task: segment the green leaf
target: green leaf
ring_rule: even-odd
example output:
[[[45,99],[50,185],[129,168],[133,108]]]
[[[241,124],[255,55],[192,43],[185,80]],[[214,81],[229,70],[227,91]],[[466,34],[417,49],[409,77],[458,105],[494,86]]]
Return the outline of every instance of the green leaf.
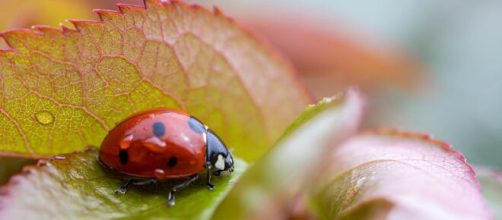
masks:
[[[476,170],[478,178],[481,184],[481,188],[484,196],[487,201],[489,206],[495,215],[496,219],[502,220],[502,172],[490,169],[478,167]]]
[[[1,189],[0,204],[0,219],[108,219],[113,218],[136,219],[168,218],[173,219],[207,219],[246,168],[246,163],[239,159],[235,160],[235,170],[229,177],[213,177],[215,188],[212,192],[206,188],[204,175],[200,177],[194,184],[176,194],[176,206],[169,207],[167,203],[167,197],[170,187],[164,184],[140,187],[130,187],[127,193],[123,195],[116,195],[114,192],[123,182],[101,166],[97,160],[97,150],[93,148],[85,151],[58,157],[42,163],[35,167],[29,167],[21,174],[12,178],[8,185]]]
[[[333,149],[331,144],[339,142],[356,132],[361,118],[364,101],[356,90],[349,90],[344,94],[338,97],[325,99],[318,104],[310,107],[291,125],[286,135],[262,158],[250,169],[243,176],[215,212],[213,219],[283,219],[289,216],[290,207],[294,207],[301,192],[312,187],[313,179],[317,177],[324,161]]]
[[[146,0],[146,8],[123,5],[119,6],[120,12],[96,10],[102,20],[97,22],[71,20],[77,30],[64,27],[62,31],[43,26],[6,32],[1,35],[12,49],[0,52],[0,126],[3,130],[0,141],[0,151],[12,154],[27,154],[34,157],[64,153],[82,149],[86,146],[99,146],[106,133],[118,122],[136,112],[157,107],[170,107],[184,110],[200,118],[221,136],[230,148],[236,148],[235,154],[247,160],[255,159],[270,146],[310,100],[294,75],[290,66],[271,50],[218,11],[212,13],[200,7],[175,1],[168,3],[157,0]]]

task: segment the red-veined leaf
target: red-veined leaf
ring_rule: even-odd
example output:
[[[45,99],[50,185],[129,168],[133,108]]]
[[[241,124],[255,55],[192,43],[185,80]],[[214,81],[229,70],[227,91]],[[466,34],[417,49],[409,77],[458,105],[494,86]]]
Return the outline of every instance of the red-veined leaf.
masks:
[[[202,119],[219,134],[230,147],[236,149],[236,154],[246,159],[254,159],[266,149],[310,100],[296,79],[291,68],[275,53],[218,11],[212,13],[200,7],[175,1],[168,3],[157,0],[146,0],[146,8],[124,5],[119,6],[120,11],[96,10],[102,21],[83,21],[71,20],[77,30],[64,27],[62,31],[43,26],[32,29],[19,29],[3,33],[3,37],[12,49],[7,51],[0,51],[0,127],[0,150],[6,153],[39,156],[69,152],[91,145],[99,145],[106,132],[118,122],[135,112],[155,107],[168,107],[182,109]]]

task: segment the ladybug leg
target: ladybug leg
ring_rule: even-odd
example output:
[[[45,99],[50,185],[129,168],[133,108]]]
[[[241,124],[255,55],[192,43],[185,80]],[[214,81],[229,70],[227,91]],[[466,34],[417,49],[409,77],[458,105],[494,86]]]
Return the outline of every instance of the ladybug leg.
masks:
[[[127,181],[115,191],[115,193],[120,194],[124,194],[126,193],[128,188],[131,185],[140,186],[152,184],[158,183],[156,179],[138,180],[134,180],[132,179]]]
[[[208,167],[207,170],[207,186],[209,190],[213,190],[214,189],[214,185],[211,182],[211,178],[212,176],[210,167]]]
[[[125,183],[116,190],[115,191],[116,194],[125,194],[127,191],[128,186],[134,181],[132,180],[127,180]]]
[[[178,185],[174,186],[170,192],[169,193],[168,199],[168,203],[170,206],[174,206],[175,202],[175,198],[174,196],[176,192],[182,190],[193,182],[199,178],[198,174],[195,174],[187,179],[187,180]]]
[[[145,185],[156,184],[157,182],[157,180],[155,179],[148,179],[146,180],[134,181],[130,184],[137,186],[141,186]]]

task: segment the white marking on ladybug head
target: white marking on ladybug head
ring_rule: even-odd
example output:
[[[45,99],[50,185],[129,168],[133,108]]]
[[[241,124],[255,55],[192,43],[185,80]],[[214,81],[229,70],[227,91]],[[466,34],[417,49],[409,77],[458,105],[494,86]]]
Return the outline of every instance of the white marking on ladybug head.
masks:
[[[214,165],[216,169],[220,170],[224,170],[225,166],[225,163],[223,155],[219,154],[218,153],[218,157],[216,163]]]

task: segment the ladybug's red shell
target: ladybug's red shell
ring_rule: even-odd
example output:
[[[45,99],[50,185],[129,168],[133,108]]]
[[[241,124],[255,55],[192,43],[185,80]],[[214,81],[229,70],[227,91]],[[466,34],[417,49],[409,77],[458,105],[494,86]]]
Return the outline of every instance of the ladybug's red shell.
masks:
[[[184,112],[168,109],[158,109],[138,114],[127,119],[119,124],[112,130],[111,130],[102,143],[99,158],[102,163],[108,167],[120,173],[135,177],[144,178],[170,179],[187,177],[200,172],[205,169],[206,153],[206,140],[205,133],[190,126],[189,122],[201,123]]]

